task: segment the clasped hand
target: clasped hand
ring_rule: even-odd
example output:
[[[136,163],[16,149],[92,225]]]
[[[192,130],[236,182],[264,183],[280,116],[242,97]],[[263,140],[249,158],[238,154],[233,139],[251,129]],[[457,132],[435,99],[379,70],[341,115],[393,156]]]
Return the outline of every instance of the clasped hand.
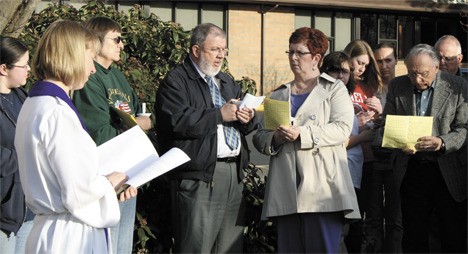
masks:
[[[365,104],[367,105],[370,110],[374,111],[377,115],[382,114],[383,109],[382,106],[380,99],[379,99],[375,96],[371,96],[373,97],[370,97],[365,100]]]
[[[275,130],[274,135],[274,141],[276,145],[278,145],[283,144],[287,142],[292,142],[299,138],[300,132],[300,131],[299,127],[295,126],[289,126],[281,125]]]
[[[243,124],[247,123],[253,118],[255,114],[254,110],[250,108],[246,108],[238,109],[237,105],[233,103],[233,100],[232,100],[222,106],[220,110],[223,118],[223,121],[226,122],[238,121]]]

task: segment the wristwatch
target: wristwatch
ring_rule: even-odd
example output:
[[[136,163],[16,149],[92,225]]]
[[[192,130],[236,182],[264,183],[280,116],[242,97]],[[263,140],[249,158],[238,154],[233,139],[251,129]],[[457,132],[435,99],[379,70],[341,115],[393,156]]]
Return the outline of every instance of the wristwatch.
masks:
[[[441,138],[442,142],[440,149],[441,152],[445,152],[446,148],[446,147],[444,142]]]

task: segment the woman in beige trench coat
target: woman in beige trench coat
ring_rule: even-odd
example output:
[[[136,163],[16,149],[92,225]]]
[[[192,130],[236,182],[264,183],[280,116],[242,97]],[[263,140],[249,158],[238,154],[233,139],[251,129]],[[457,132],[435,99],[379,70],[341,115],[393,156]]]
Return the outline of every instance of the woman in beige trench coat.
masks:
[[[290,102],[292,121],[291,126],[281,126],[274,130],[261,129],[254,135],[254,145],[260,152],[270,156],[270,166],[262,214],[262,218],[273,218],[277,222],[278,240],[278,252],[314,253],[337,253],[341,232],[345,219],[360,219],[358,206],[347,164],[346,149],[344,143],[350,134],[354,115],[353,107],[346,88],[342,82],[324,74],[320,75],[319,66],[328,46],[328,39],[320,30],[304,27],[296,30],[290,37],[288,54],[291,69],[294,75],[294,80],[277,88],[271,95],[271,99],[286,101]]]

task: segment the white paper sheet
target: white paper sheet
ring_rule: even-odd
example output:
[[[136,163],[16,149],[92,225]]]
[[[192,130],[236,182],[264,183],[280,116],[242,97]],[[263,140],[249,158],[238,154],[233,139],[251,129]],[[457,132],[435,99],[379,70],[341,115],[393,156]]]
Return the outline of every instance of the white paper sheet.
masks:
[[[255,96],[248,93],[247,93],[242,101],[236,101],[236,105],[238,105],[239,109],[246,107],[246,108],[250,108],[255,109],[259,107],[263,101],[265,97],[266,96]]]
[[[126,184],[138,187],[147,182],[177,167],[191,159],[181,150],[177,148],[173,148],[160,157],[156,151],[153,145],[144,132],[139,126],[135,126],[130,129],[99,146],[98,150],[100,162],[100,169],[99,174],[106,175],[115,171],[124,172],[129,178]]]

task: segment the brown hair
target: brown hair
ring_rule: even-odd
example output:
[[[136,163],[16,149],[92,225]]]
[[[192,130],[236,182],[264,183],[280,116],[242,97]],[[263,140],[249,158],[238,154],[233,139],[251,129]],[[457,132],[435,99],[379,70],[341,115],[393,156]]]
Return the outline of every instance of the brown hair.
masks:
[[[0,65],[5,64],[8,68],[12,68],[13,65],[18,62],[23,55],[28,52],[28,48],[21,42],[17,39],[10,37],[0,37]]]
[[[324,57],[322,66],[320,68],[320,72],[325,73],[329,73],[335,71],[342,71],[343,69],[342,67],[343,63],[348,63],[348,64],[350,68],[350,76],[347,84],[344,85],[348,88],[348,93],[351,94],[354,92],[356,84],[354,79],[353,70],[354,72],[354,67],[352,66],[351,59],[348,54],[342,51],[338,51],[330,53]]]
[[[364,83],[372,88],[374,93],[381,94],[382,92],[383,86],[380,72],[372,50],[368,43],[362,40],[353,40],[345,47],[344,52],[350,55],[351,58],[357,57],[363,55],[368,55],[369,59],[369,64],[366,68],[365,72],[362,74]]]
[[[109,18],[99,16],[101,17],[94,17],[84,22],[84,26],[88,29],[93,33],[99,37],[101,41],[102,41],[108,32],[112,32],[114,31],[120,33],[122,33],[122,29],[120,25],[115,21]]]

